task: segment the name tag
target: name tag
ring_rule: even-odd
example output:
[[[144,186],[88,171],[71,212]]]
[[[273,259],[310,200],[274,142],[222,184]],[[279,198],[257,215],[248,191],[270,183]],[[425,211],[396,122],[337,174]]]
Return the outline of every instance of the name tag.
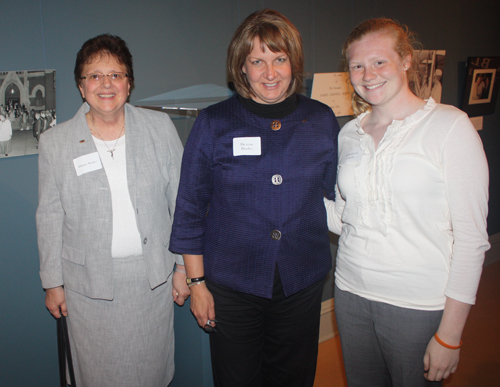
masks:
[[[233,138],[233,156],[250,155],[261,155],[261,137],[241,137],[239,138]]]
[[[357,164],[361,158],[363,154],[363,153],[362,149],[358,147],[359,148],[352,149],[348,151],[344,158],[343,162],[340,163],[344,164]]]
[[[74,159],[73,161],[75,168],[77,176],[90,172],[97,170],[102,169],[102,164],[98,152],[93,152],[95,153],[88,154]]]

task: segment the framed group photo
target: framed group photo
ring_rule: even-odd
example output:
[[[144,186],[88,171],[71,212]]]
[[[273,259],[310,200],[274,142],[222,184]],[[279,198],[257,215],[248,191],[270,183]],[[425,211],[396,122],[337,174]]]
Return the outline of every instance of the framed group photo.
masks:
[[[38,142],[41,134],[56,124],[56,88],[55,69],[42,70],[26,70],[0,71],[0,159],[10,157],[38,154]]]

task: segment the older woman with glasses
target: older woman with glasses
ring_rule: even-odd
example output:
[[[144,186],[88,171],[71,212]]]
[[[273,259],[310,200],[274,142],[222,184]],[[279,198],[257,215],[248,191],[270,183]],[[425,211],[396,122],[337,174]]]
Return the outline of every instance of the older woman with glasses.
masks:
[[[78,53],[74,72],[77,85],[85,102],[74,118],[47,131],[40,137],[39,154],[39,204],[36,216],[40,257],[40,275],[46,294],[46,306],[54,317],[67,316],[77,383],[79,387],[131,386],[166,387],[172,379],[174,371],[173,300],[181,305],[189,295],[183,266],[173,274],[174,264],[183,265],[182,257],[169,252],[168,246],[179,177],[182,147],[175,129],[168,115],[135,108],[126,103],[134,82],[131,55],[125,42],[118,37],[107,34],[88,40]]]
[[[263,10],[250,15],[237,30],[228,48],[227,69],[238,93],[234,97],[204,110],[197,119],[186,145],[170,249],[184,254],[191,293],[191,309],[199,324],[209,330],[213,371],[215,386],[243,387],[276,386],[313,386],[317,355],[321,297],[324,279],[332,264],[323,196],[333,199],[337,159],[337,136],[339,128],[331,108],[295,93],[302,80],[303,54],[300,34],[290,21],[278,12]]]

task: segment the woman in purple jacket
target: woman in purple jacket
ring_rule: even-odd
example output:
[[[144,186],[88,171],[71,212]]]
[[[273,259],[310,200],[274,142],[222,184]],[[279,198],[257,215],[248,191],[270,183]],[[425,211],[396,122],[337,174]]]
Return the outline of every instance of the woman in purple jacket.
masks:
[[[196,121],[185,148],[170,249],[184,255],[191,296],[191,309],[200,326],[211,332],[210,337],[213,371],[215,386],[253,386],[283,385],[304,387],[313,385],[316,365],[321,298],[324,278],[332,264],[323,197],[333,198],[337,163],[337,138],[339,127],[332,110],[327,106],[294,93],[302,81],[303,54],[300,34],[287,18],[273,10],[263,10],[250,15],[237,30],[228,48],[227,69],[237,91],[236,95],[203,111]]]

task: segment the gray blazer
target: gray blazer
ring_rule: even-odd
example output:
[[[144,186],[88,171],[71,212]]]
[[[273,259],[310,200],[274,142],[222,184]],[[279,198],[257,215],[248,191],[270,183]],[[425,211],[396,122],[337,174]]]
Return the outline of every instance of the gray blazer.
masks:
[[[111,256],[112,234],[112,217],[111,194],[105,171],[101,169],[77,176],[73,160],[97,151],[85,118],[90,106],[84,103],[73,119],[58,125],[41,135],[39,146],[39,203],[36,215],[40,264],[40,275],[44,289],[62,286],[89,297],[109,300],[113,298],[112,260]],[[182,146],[174,126],[167,114],[138,108],[125,104],[127,172],[128,186],[137,221],[150,287],[154,288],[165,282],[172,273],[174,262],[183,264],[182,257],[171,253],[168,248],[179,178],[182,153]]]

